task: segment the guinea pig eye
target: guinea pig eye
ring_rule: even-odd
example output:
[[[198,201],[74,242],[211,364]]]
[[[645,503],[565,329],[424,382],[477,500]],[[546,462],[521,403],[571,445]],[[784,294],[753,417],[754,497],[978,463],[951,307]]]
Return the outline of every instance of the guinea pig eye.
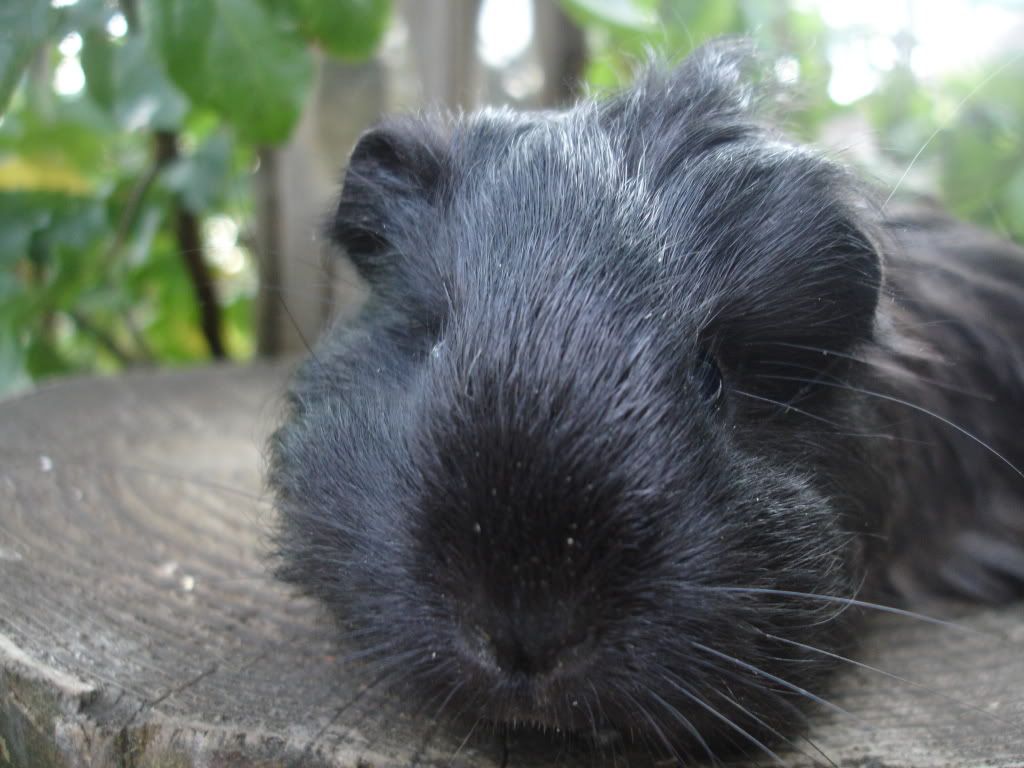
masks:
[[[695,376],[698,387],[698,392],[705,402],[712,404],[718,403],[723,394],[724,384],[722,373],[714,354],[705,349],[701,354],[698,361]]]

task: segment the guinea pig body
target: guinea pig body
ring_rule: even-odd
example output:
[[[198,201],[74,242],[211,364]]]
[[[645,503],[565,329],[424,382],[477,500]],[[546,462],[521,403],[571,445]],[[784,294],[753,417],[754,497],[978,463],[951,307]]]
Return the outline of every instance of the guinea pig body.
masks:
[[[289,416],[272,441],[270,480],[279,511],[280,576],[327,602],[359,645],[403,666],[401,677],[421,700],[445,700],[452,715],[586,732],[615,728],[663,755],[701,754],[728,746],[754,752],[798,726],[800,709],[852,645],[858,613],[849,600],[938,588],[993,601],[1020,594],[1024,575],[1024,455],[1015,436],[1024,424],[1024,259],[1018,251],[935,215],[887,218],[846,171],[781,137],[756,117],[742,53],[723,43],[697,52],[673,73],[651,71],[618,97],[556,113],[489,111],[447,121],[391,120],[365,134],[354,151],[330,231],[370,283],[372,297],[358,321],[330,330],[292,382]]]
[[[890,245],[885,254],[886,286],[878,313],[874,342],[863,349],[866,407],[886,437],[887,447],[874,453],[884,476],[880,540],[871,561],[890,591],[910,599],[922,593],[936,593],[987,602],[1000,602],[1024,595],[1024,424],[1024,250],[931,209],[919,208],[894,212],[883,219]]]

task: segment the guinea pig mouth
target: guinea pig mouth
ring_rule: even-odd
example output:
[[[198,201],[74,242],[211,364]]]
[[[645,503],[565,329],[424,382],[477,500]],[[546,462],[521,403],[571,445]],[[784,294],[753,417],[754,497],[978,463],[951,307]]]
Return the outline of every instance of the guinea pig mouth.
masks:
[[[572,658],[573,654],[562,654],[549,665],[530,668],[523,659],[519,659],[520,665],[511,664],[505,656],[496,658],[491,649],[483,651],[477,648],[470,662],[477,678],[475,689],[488,692],[480,714],[493,722],[513,727],[531,727],[542,731],[571,733],[591,728],[593,713],[585,709],[589,699],[575,692],[586,690],[586,671],[588,666],[583,660]]]
[[[593,705],[588,701],[565,692],[556,694],[554,689],[549,688],[542,691],[524,689],[502,697],[500,692],[494,701],[490,717],[493,722],[516,728],[524,727],[549,732],[570,734],[588,731],[595,727]]]

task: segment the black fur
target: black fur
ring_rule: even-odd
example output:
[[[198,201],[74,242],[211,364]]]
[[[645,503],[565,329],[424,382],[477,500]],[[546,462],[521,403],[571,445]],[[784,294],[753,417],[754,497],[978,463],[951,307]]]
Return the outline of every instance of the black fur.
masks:
[[[280,575],[328,603],[357,640],[384,660],[400,660],[401,677],[423,701],[445,699],[448,713],[586,732],[619,729],[658,753],[698,755],[728,747],[754,752],[798,726],[799,710],[837,663],[820,651],[847,653],[859,613],[840,600],[937,585],[988,600],[1019,594],[1024,576],[1024,480],[1008,464],[1022,465],[1024,264],[1019,251],[943,219],[886,218],[845,170],[782,137],[758,118],[745,52],[728,43],[702,49],[670,74],[653,68],[621,96],[558,113],[483,112],[451,121],[391,120],[365,134],[354,151],[330,231],[370,283],[374,295],[358,322],[329,332],[292,383],[290,416],[273,439],[270,478],[280,512]],[[989,445],[987,449],[936,418],[897,399],[940,414]]]

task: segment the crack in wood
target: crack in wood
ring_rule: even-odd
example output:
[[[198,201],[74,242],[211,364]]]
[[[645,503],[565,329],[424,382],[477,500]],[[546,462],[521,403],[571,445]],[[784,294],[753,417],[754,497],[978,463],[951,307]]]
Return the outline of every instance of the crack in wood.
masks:
[[[146,703],[144,709],[152,709],[170,697],[181,693],[205,679],[218,671],[219,665],[215,663],[182,684],[169,690],[155,699]]]

